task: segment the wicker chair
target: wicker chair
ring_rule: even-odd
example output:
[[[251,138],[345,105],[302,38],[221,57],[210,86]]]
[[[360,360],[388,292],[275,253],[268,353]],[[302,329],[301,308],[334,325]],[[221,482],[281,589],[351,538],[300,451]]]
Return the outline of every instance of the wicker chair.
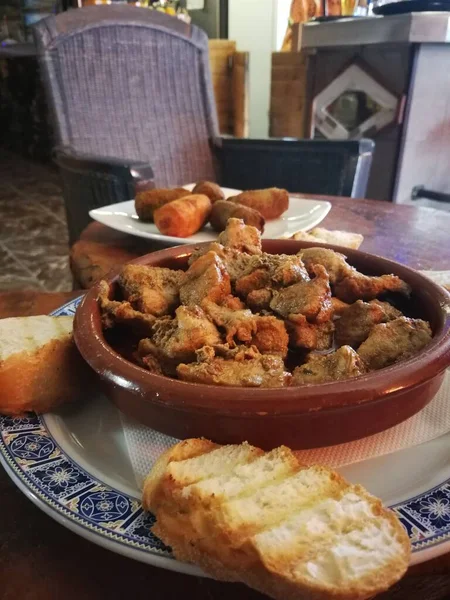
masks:
[[[89,221],[88,211],[93,208],[132,198],[136,187],[168,186],[208,179],[233,187],[245,189],[275,185],[297,192],[343,195],[361,198],[365,193],[374,144],[367,140],[348,142],[332,142],[288,140],[256,140],[220,138],[208,62],[208,42],[206,34],[198,28],[156,11],[120,5],[76,9],[39,21],[34,30],[42,74],[55,121],[56,141],[55,158],[62,176],[71,244],[75,241]]]

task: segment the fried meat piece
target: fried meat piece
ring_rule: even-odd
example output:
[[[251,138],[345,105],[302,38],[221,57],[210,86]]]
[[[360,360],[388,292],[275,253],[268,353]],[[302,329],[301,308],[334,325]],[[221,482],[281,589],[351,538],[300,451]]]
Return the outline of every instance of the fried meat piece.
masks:
[[[235,341],[250,342],[253,336],[257,332],[255,315],[248,309],[240,309],[236,310],[225,306],[220,306],[207,299],[202,303],[202,307],[205,312],[215,324],[217,326],[225,329],[225,334],[226,342],[230,344],[234,343]]]
[[[148,355],[155,357],[161,364],[164,374],[174,374],[176,365],[181,362],[190,362],[196,359],[195,351],[204,346],[220,344],[222,340],[217,329],[204,312],[198,307],[193,308],[181,306],[176,310],[176,318],[165,317],[157,320],[153,326],[153,334],[151,338],[141,340],[138,347],[138,353],[142,360]]]
[[[343,346],[336,351],[325,355],[313,354],[309,355],[306,362],[294,370],[291,385],[317,384],[341,380],[356,377],[365,373],[367,370],[362,360],[356,352],[349,346]]]
[[[177,368],[178,377],[182,380],[197,383],[231,386],[260,387],[283,387],[288,385],[291,375],[285,369],[283,359],[279,356],[261,354],[254,348],[239,347],[228,357],[217,356],[214,348],[203,348],[198,354],[198,362],[190,364],[180,364]]]
[[[226,247],[250,254],[261,254],[261,238],[260,233],[255,227],[246,225],[242,219],[229,218],[226,229],[218,236],[218,243]]]
[[[203,255],[194,262],[184,274],[181,282],[180,291],[180,297],[181,303],[187,306],[193,306],[200,305],[204,299],[208,299],[214,302],[221,302],[225,297],[231,293],[230,278],[227,272],[224,264],[220,257],[214,252],[210,251]]]
[[[346,309],[350,306],[349,304],[342,301],[335,297],[332,297],[331,299],[333,310],[333,315],[334,317],[341,316]]]
[[[302,281],[293,285],[274,292],[272,301],[270,303],[270,308],[275,312],[283,317],[295,322],[298,316],[304,316],[310,322],[322,323],[330,319],[332,314],[331,293],[328,276],[325,268],[320,265],[316,265],[313,271],[316,276],[311,281]]]
[[[188,264],[191,265],[202,256],[209,252],[214,252],[223,262],[232,282],[234,282],[250,269],[253,263],[255,256],[232,248],[225,248],[223,245],[216,242],[211,242],[213,243],[197,248],[188,259]]]
[[[152,327],[156,319],[153,315],[145,314],[135,310],[128,301],[120,302],[109,299],[110,288],[106,281],[101,281],[99,284],[100,289],[98,297],[99,304],[102,317],[102,324],[105,329],[111,328],[116,324],[129,325],[136,334],[149,335],[152,333]]]
[[[397,276],[391,274],[387,274],[380,276],[367,276],[357,272],[353,275],[345,278],[336,284],[334,290],[337,297],[346,302],[353,302],[358,299],[369,300],[373,299],[386,292],[395,292],[409,295],[411,291],[409,285],[407,284]]]
[[[431,341],[432,337],[431,329],[428,323],[420,319],[413,319],[405,317],[400,317],[387,323],[381,323],[373,327],[368,337],[359,347],[358,353],[367,365],[370,370],[381,369],[397,362],[408,358],[417,353]]]
[[[309,323],[304,315],[297,315],[295,322],[290,321],[286,321],[286,326],[289,336],[289,342],[292,347],[310,350],[316,350],[321,351],[331,349],[333,342],[333,338],[335,327],[333,321],[329,320],[319,324],[313,323]]]
[[[124,267],[119,277],[118,282],[125,299],[138,311],[158,317],[172,313],[175,308],[179,305],[179,290],[182,279],[184,275],[183,271],[157,267],[152,267],[130,264]]]
[[[301,258],[307,270],[311,275],[314,271],[314,265],[322,265],[326,270],[328,274],[330,282],[333,285],[344,278],[356,272],[357,271],[346,262],[346,257],[342,254],[326,248],[316,247],[301,250],[298,254]]]
[[[246,298],[252,291],[262,289],[286,287],[302,281],[309,281],[309,276],[300,257],[296,255],[274,255],[266,253],[260,255],[254,256],[252,260],[248,261],[247,268],[243,275],[236,282],[236,292]]]
[[[344,255],[325,248],[309,248],[299,252],[308,272],[312,272],[315,265],[322,265],[328,273],[336,297],[345,302],[352,303],[359,299],[366,300],[371,300],[376,298],[384,292],[398,292],[406,295],[410,294],[410,287],[396,275],[368,276],[360,273],[348,264]]]
[[[273,316],[256,316],[256,331],[251,340],[251,344],[255,346],[262,354],[268,354],[279,355],[284,358],[287,355],[289,338],[284,322]]]
[[[270,310],[270,303],[272,299],[273,295],[273,290],[264,288],[251,291],[248,295],[246,299],[247,304],[253,312],[260,312],[264,310]]]
[[[375,300],[368,303],[358,299],[356,302],[349,306],[341,313],[341,317],[335,322],[336,332],[336,343],[340,346],[348,345],[357,348],[369,335],[373,327],[377,324],[387,322],[402,316],[402,313],[386,302],[382,302]]]

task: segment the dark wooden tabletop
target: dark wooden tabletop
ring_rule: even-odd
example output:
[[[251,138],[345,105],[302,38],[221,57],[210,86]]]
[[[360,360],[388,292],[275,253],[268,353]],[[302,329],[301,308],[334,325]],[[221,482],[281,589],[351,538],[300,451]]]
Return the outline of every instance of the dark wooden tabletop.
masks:
[[[154,568],[117,555],[79,537],[51,519],[32,504],[11,482],[5,472],[0,471],[0,600],[76,600],[121,599],[128,597],[135,599],[176,600],[187,598],[194,600],[262,600],[262,596],[242,586],[182,575]],[[331,229],[344,229],[362,233],[366,237],[362,249],[384,255],[421,269],[450,269],[450,215],[430,209],[418,209],[375,202],[332,199],[333,209],[322,225]],[[124,258],[148,251],[152,246],[115,233],[97,225],[90,225],[72,258],[78,259],[84,250],[85,273],[98,274]],[[443,600],[450,597],[450,553],[410,569],[404,579],[388,592],[379,596],[378,600]],[[0,293],[0,317],[47,313],[81,292],[49,294],[33,292]]]
[[[351,231],[362,234],[365,238],[361,250],[387,257],[418,269],[450,269],[450,213],[428,208],[417,208],[413,206],[401,206],[386,202],[343,198],[321,197],[332,202],[332,209],[320,226],[325,228]],[[80,240],[73,246],[71,258],[73,273],[82,288],[89,288],[95,280],[104,275],[108,270],[136,257],[163,247],[158,243],[117,232],[101,224],[94,222],[85,229]]]

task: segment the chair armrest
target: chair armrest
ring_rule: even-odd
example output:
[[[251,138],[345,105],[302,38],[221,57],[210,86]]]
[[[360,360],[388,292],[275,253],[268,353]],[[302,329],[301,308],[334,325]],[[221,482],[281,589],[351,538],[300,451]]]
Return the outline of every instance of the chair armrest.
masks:
[[[59,168],[63,186],[63,192],[69,232],[69,241],[71,245],[79,238],[83,230],[91,221],[89,211],[96,208],[133,199],[136,192],[154,188],[153,171],[148,162],[116,158],[87,155],[75,153],[68,147],[54,149],[54,159]]]
[[[324,195],[337,195],[355,197],[363,197],[365,193],[374,149],[374,142],[366,139],[359,140],[337,141],[284,138],[252,139],[241,139],[224,136],[214,144],[214,152],[218,161],[219,182],[223,185],[240,189],[250,189],[270,187],[281,187],[293,192]]]
[[[76,153],[71,149],[67,147],[56,147],[53,152],[54,162],[62,169],[67,169],[85,174],[89,173],[115,177],[124,181],[136,185],[136,190],[149,189],[154,189],[154,175],[153,170],[149,163],[144,161],[139,161],[116,157],[109,157]]]

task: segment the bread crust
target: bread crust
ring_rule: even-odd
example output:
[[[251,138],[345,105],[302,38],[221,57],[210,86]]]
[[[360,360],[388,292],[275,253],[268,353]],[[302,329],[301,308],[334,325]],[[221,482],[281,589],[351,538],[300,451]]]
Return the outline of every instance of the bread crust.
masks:
[[[86,384],[86,379],[93,380],[93,373],[80,356],[73,340],[72,334],[68,334],[62,338],[51,340],[41,347],[33,351],[25,351],[14,354],[0,362],[0,413],[15,416],[19,416],[30,411],[41,413],[51,411],[63,403],[75,399]]]
[[[312,539],[308,537],[297,538],[294,529],[288,545],[283,542],[280,550],[267,545],[267,538],[263,538],[262,546],[258,533],[258,528],[272,540],[272,530],[280,526],[284,528],[291,517],[295,518],[300,504],[296,501],[292,506],[293,516],[282,511],[275,519],[264,520],[256,529],[251,525],[252,517],[243,521],[243,529],[238,521],[229,524],[217,515],[228,501],[213,493],[206,503],[200,498],[189,500],[189,495],[179,504],[182,492],[177,481],[170,481],[163,475],[170,460],[187,460],[190,455],[201,456],[203,447],[208,453],[211,449],[206,440],[186,440],[165,453],[154,471],[149,474],[144,485],[144,507],[154,507],[157,519],[153,532],[172,548],[177,558],[197,565],[210,575],[222,581],[240,581],[277,600],[365,600],[387,589],[402,577],[408,566],[410,555],[410,543],[405,530],[393,512],[383,507],[381,501],[370,495],[363,487],[348,484],[340,475],[324,467],[306,467],[300,464],[293,453],[286,460],[297,460],[298,472],[311,473],[313,483],[316,476],[325,482],[323,490],[306,492],[306,509],[314,510],[322,502],[331,502],[335,537],[330,538],[319,529]],[[348,567],[350,575],[338,584],[320,577],[315,578],[300,568],[307,561],[325,556],[324,551],[336,542],[346,543],[346,534],[360,535],[363,541],[368,539],[368,525],[387,536],[391,554],[383,553],[379,569],[368,568],[362,575]],[[360,512],[337,513],[333,503],[347,498],[352,502],[361,503]],[[251,497],[255,491],[239,488],[239,498]],[[258,460],[245,464],[245,469],[257,469]],[[276,497],[278,480],[273,483]],[[173,497],[172,490],[178,486],[177,493]],[[296,476],[296,472],[288,474],[287,478]],[[165,497],[163,502],[153,500]],[[331,485],[325,485],[328,477]],[[300,550],[296,539],[301,541]]]

